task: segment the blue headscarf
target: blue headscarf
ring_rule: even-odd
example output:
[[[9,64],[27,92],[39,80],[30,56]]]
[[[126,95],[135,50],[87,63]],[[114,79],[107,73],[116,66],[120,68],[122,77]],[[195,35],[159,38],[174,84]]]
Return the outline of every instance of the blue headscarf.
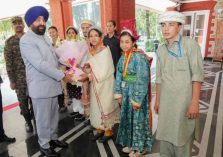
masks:
[[[39,16],[43,16],[46,23],[46,20],[47,22],[49,15],[49,11],[48,13],[47,9],[42,6],[35,6],[30,8],[29,8],[25,14],[25,17],[24,18],[26,23],[28,27],[33,24],[33,23]]]

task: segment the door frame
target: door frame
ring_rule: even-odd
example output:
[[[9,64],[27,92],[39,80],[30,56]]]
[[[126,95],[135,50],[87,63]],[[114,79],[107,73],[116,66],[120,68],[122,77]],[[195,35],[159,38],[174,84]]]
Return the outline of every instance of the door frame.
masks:
[[[192,16],[191,29],[191,33],[193,33],[193,40],[195,37],[195,32],[196,22],[196,18],[195,20],[196,15],[202,15],[200,14],[204,15],[203,14],[205,15],[204,28],[203,37],[202,39],[203,43],[202,41],[201,51],[202,57],[205,57],[207,38],[208,27],[209,25],[208,21],[209,21],[210,10],[201,10],[197,11],[190,11],[180,12],[182,13],[186,16],[188,15]]]

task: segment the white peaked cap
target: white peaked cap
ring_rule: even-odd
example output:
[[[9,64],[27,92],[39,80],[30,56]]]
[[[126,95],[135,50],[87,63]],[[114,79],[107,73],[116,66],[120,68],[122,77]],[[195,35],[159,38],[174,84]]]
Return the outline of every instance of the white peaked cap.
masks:
[[[91,20],[86,19],[81,21],[81,25],[84,24],[90,24],[88,25],[94,26],[95,24],[95,22]]]

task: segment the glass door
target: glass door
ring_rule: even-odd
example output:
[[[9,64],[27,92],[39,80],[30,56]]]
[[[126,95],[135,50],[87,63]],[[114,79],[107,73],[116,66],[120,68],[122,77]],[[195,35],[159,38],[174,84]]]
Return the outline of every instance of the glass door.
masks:
[[[191,38],[196,40],[200,46],[202,55],[203,57],[205,56],[206,38],[207,34],[208,24],[209,11],[205,11],[207,10],[203,11],[183,12],[186,18],[185,21],[185,25],[183,26],[183,30],[182,34],[185,36],[189,36]]]
[[[185,24],[183,26],[183,33],[182,31],[183,36],[187,36],[193,38],[194,37],[193,28],[194,19],[194,15],[189,13],[190,14],[185,14]]]
[[[205,52],[206,41],[207,29],[208,21],[207,17],[205,13],[196,13],[195,16],[195,20],[194,35],[194,39],[197,41],[201,48],[202,55],[204,58]]]

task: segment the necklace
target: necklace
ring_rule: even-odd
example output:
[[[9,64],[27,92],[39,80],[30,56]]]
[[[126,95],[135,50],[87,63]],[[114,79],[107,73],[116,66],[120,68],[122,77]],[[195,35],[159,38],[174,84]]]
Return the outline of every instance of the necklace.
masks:
[[[123,77],[125,78],[127,74],[127,71],[128,67],[132,54],[135,50],[135,47],[134,47],[129,51],[131,52],[125,52],[124,55],[125,55],[124,62],[124,66]]]

